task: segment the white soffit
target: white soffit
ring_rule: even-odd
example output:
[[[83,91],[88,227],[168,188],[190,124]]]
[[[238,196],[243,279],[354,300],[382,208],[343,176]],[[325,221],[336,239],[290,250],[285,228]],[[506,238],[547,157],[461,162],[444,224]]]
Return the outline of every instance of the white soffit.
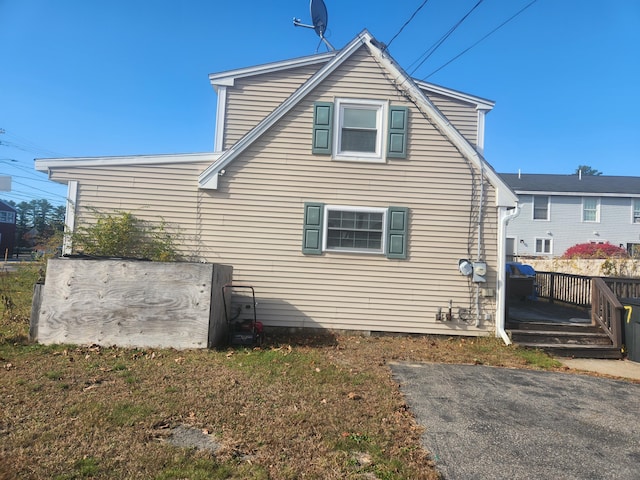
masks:
[[[141,155],[109,157],[82,157],[54,158],[36,159],[35,164],[35,170],[42,172],[47,172],[53,168],[109,166],[128,165],[148,165],[178,163],[215,162],[223,153],[211,153],[206,153],[171,154],[153,155]]]

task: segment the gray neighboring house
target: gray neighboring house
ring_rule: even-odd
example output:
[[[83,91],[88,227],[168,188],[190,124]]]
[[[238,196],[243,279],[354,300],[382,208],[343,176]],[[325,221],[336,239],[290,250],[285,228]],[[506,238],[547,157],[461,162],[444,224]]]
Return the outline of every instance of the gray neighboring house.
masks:
[[[515,258],[524,256],[559,257],[570,247],[579,243],[609,243],[625,248],[632,254],[640,255],[640,177],[622,176],[595,176],[540,174],[502,174],[501,178],[518,194],[521,213],[509,222],[507,229],[506,253],[508,257]]]

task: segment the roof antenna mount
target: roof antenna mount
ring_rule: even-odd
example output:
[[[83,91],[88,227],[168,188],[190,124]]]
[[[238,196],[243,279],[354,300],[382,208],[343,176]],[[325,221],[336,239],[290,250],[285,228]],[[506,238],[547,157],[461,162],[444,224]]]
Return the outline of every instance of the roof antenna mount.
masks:
[[[324,34],[327,28],[328,22],[328,15],[326,7],[323,0],[310,0],[310,12],[313,25],[303,24],[300,19],[294,17],[293,22],[294,26],[299,27],[303,27],[313,29],[319,37],[325,44],[330,51],[336,50],[331,43],[325,38]]]

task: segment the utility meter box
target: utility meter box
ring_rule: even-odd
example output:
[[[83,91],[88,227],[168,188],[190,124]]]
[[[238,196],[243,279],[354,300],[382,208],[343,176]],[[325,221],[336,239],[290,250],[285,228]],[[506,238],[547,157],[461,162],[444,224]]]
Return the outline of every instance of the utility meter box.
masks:
[[[487,266],[486,262],[473,262],[473,282],[482,283],[486,282]]]

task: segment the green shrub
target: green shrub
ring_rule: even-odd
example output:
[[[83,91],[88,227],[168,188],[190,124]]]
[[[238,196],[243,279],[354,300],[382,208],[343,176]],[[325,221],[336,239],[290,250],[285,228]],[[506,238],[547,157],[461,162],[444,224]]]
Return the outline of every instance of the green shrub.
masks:
[[[157,224],[139,219],[129,212],[118,212],[114,214],[106,214],[95,212],[96,222],[86,226],[79,227],[72,235],[73,246],[74,252],[92,256],[102,256],[144,259],[159,261],[177,261],[179,257],[174,241],[175,234],[168,233],[165,221]]]

